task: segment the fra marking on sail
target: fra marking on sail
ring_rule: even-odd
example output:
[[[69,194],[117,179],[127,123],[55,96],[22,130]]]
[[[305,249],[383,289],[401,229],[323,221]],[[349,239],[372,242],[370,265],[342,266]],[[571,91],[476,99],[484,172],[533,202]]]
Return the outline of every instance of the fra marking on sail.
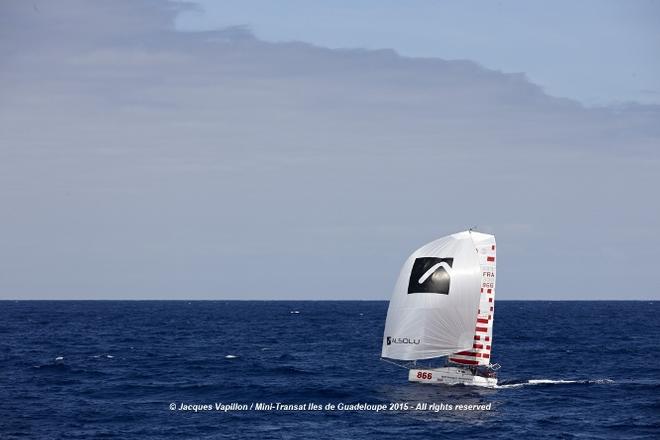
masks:
[[[494,288],[495,286],[494,279],[495,281],[495,273],[493,272],[487,271],[482,273],[482,288]]]

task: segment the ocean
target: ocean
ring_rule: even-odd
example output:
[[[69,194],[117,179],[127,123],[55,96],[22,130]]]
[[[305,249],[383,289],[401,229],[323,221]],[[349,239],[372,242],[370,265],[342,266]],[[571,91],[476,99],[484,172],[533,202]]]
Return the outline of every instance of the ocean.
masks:
[[[0,439],[118,439],[251,438],[262,439],[315,438],[350,439],[473,438],[660,439],[660,301],[500,301],[496,304],[492,361],[501,364],[498,388],[450,387],[408,383],[407,371],[379,359],[387,301],[0,301]]]

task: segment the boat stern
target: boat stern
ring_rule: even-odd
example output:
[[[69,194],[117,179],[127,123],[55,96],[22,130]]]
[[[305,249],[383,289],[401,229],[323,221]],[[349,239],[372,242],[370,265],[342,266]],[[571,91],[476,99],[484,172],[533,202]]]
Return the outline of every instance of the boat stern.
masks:
[[[493,387],[497,385],[497,377],[487,377],[476,375],[469,370],[451,367],[444,368],[424,369],[410,369],[408,378],[410,382],[414,382],[432,384],[459,385]]]

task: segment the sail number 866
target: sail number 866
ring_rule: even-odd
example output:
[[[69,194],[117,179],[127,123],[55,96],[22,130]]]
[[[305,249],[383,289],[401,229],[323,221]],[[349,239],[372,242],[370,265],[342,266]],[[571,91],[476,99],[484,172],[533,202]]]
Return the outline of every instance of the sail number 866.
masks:
[[[416,377],[419,379],[432,379],[432,373],[430,372],[424,372],[420,371],[418,372]]]

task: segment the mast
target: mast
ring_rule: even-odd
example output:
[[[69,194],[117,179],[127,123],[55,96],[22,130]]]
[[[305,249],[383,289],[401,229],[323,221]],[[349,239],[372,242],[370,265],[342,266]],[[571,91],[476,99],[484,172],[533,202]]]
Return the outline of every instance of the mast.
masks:
[[[491,355],[495,294],[496,266],[496,248],[495,237],[491,235],[470,231],[478,257],[480,270],[479,305],[476,317],[472,348],[468,350],[462,350],[455,353],[449,358],[450,362],[466,365],[489,365]]]

